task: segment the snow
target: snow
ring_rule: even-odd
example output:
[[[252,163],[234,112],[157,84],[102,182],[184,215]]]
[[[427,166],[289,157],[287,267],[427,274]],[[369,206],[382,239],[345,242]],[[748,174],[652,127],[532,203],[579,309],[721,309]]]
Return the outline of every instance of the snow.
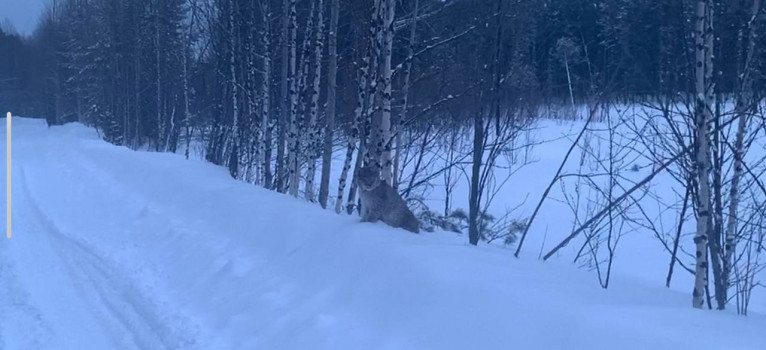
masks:
[[[528,251],[523,259],[514,259],[508,249],[495,246],[468,246],[466,237],[440,232],[416,235],[379,224],[359,223],[357,218],[321,210],[317,206],[231,179],[224,168],[172,154],[136,152],[102,142],[94,131],[76,123],[48,129],[42,120],[16,118],[14,128],[13,208],[14,238],[0,241],[0,349],[455,349],[556,348],[623,349],[763,349],[766,343],[766,317],[757,313],[743,318],[730,312],[691,309],[690,286],[684,291],[669,289],[627,273],[615,275],[610,289],[601,289],[590,273],[562,262],[539,262]],[[637,271],[643,266],[631,263],[623,267]]]

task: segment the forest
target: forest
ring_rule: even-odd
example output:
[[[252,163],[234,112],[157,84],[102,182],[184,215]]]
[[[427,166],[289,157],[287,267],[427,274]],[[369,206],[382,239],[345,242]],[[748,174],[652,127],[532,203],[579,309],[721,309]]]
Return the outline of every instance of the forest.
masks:
[[[607,288],[621,223],[652,233],[662,244],[669,258],[668,286],[675,268],[695,275],[693,307],[747,311],[751,293],[760,286],[757,277],[766,265],[757,258],[763,248],[766,204],[763,95],[766,90],[766,37],[764,33],[766,12],[758,0],[134,0],[51,0],[32,36],[19,36],[11,26],[0,26],[0,107],[19,115],[45,118],[51,126],[77,121],[95,128],[106,141],[133,149],[200,155],[209,162],[226,168],[232,177],[349,215],[357,211],[356,170],[364,165],[371,166],[410,203],[424,228],[464,232],[470,244],[501,242],[519,255],[527,235],[535,229],[535,217],[558,189],[578,220],[558,245],[540,255],[545,261],[575,238],[586,238],[575,260],[598,274],[601,285]],[[525,217],[489,210],[503,186],[516,186],[511,173],[531,161],[524,155],[538,144],[525,137],[540,119],[578,122],[581,127],[545,192],[533,195],[534,213]],[[672,227],[653,227],[647,201],[654,195],[645,186],[658,176],[667,176],[674,183],[672,201],[661,203],[675,217]],[[451,191],[458,180],[467,182],[466,198],[456,198]],[[428,192],[445,191],[439,208],[428,202]],[[580,163],[579,172],[561,172],[570,157]],[[593,134],[603,142],[599,151],[587,144]],[[636,151],[648,165],[638,168]]]

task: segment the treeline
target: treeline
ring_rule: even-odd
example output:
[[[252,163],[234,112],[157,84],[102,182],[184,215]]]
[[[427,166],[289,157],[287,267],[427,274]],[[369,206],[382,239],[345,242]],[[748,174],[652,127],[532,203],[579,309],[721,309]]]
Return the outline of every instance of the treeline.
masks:
[[[280,82],[296,76],[297,83],[310,92],[318,58],[320,67],[318,124],[323,118],[327,97],[328,39],[336,38],[338,92],[334,100],[340,122],[353,120],[359,76],[370,44],[370,28],[381,25],[372,13],[375,1],[340,1],[337,35],[329,36],[331,1],[230,0],[57,0],[52,2],[32,39],[24,40],[2,33],[4,59],[19,61],[2,65],[2,97],[13,109],[54,118],[73,114],[99,126],[110,141],[135,146],[151,143],[155,149],[175,149],[183,127],[191,124],[234,128],[233,121],[255,125],[237,125],[237,132],[253,132],[264,119],[251,117],[267,109],[268,121],[276,121],[289,112],[283,102],[291,99]],[[607,88],[616,99],[693,92],[693,5],[691,1],[479,0],[398,0],[392,12],[392,98],[399,109],[406,91],[411,115],[439,117],[456,104],[464,106],[449,115],[466,116],[480,109],[478,99],[483,89],[470,87],[487,81],[494,68],[486,68],[494,59],[505,76],[501,87],[508,103],[579,100]],[[743,62],[743,31],[749,20],[749,0],[716,2],[716,84],[718,93],[734,92],[738,86],[736,73]],[[458,96],[423,115],[417,111],[448,96]],[[760,74],[754,83],[755,90],[762,90],[764,79]],[[211,159],[220,163],[225,156],[213,153]],[[492,47],[496,36],[502,41],[496,52]],[[761,68],[766,62],[762,54],[755,62]],[[306,91],[293,91],[306,100]]]
[[[273,132],[280,132],[282,115],[289,114],[290,95],[299,95],[300,114],[311,114],[303,105],[313,87],[313,76],[319,70],[317,123],[321,124],[328,104],[327,89],[330,38],[336,38],[338,92],[333,100],[341,126],[353,119],[360,79],[371,44],[369,37],[380,24],[373,12],[376,0],[354,1],[342,0],[338,5],[337,35],[330,35],[331,0],[232,0],[53,0],[33,37],[25,40],[3,33],[3,59],[21,62],[2,65],[2,99],[18,104],[13,109],[51,118],[74,115],[99,126],[110,141],[136,147],[150,143],[157,149],[175,149],[183,128],[189,125],[236,128],[251,134],[264,119],[254,115],[266,114]],[[421,117],[466,116],[480,110],[480,97],[495,68],[505,75],[500,87],[508,104],[578,101],[606,89],[613,98],[630,98],[693,92],[693,1],[477,0],[398,0],[392,9],[392,109],[400,109],[406,92],[408,113]],[[746,47],[742,38],[749,19],[749,0],[716,2],[716,85],[718,93],[735,93]],[[304,91],[287,91],[281,82],[294,78]],[[225,162],[221,147],[212,147],[211,161]],[[425,113],[418,112],[449,96],[454,98]],[[763,90],[764,78],[760,73],[752,84],[757,91]],[[766,64],[763,53],[755,61],[759,68]]]
[[[33,47],[7,26],[0,26],[0,61],[0,108],[8,111],[12,110],[19,114],[27,114],[38,113],[42,112],[31,104],[44,94],[36,90],[43,86],[45,82],[34,82],[35,75],[32,68],[36,65],[31,61],[37,58]]]
[[[448,123],[469,127],[473,134],[472,192],[480,192],[491,164],[485,160],[499,140],[510,138],[523,119],[535,116],[538,105],[585,103],[596,96],[601,100],[632,100],[653,97],[693,96],[695,89],[694,1],[614,0],[399,0],[52,0],[31,39],[0,33],[0,101],[18,114],[44,116],[53,124],[75,119],[98,128],[108,141],[133,148],[188,152],[193,140],[201,141],[208,161],[228,167],[232,176],[326,205],[334,202],[337,210],[354,208],[353,173],[363,162],[378,167],[387,183],[399,186],[405,131]],[[764,17],[751,15],[751,0],[736,0],[713,3],[714,68],[710,80],[719,96],[739,92],[743,67],[748,61],[748,90],[757,96],[764,90],[764,52],[750,50],[748,28],[757,27]],[[331,152],[342,145],[347,152],[337,194],[329,194]],[[470,226],[478,230],[480,194],[470,197]],[[753,36],[754,48],[764,45],[765,36]],[[470,238],[474,244],[480,235],[474,231]]]
[[[694,93],[694,8],[691,1],[472,0],[371,0],[367,1],[327,0],[52,0],[32,39],[2,33],[3,64],[0,99],[19,114],[44,116],[53,123],[74,119],[96,126],[109,142],[160,151],[188,150],[194,136],[203,139],[208,161],[230,167],[231,175],[297,196],[303,180],[307,199],[316,200],[314,179],[320,159],[323,170],[319,200],[324,207],[328,200],[329,155],[340,138],[332,136],[338,131],[348,138],[348,154],[341,182],[343,188],[355,152],[363,155],[361,162],[376,163],[389,183],[396,184],[402,130],[445,120],[466,121],[478,115],[495,118],[498,132],[501,115],[520,114],[542,104],[558,103],[577,104],[595,95],[612,100]],[[747,56],[746,30],[754,19],[746,0],[715,3],[715,88],[717,94],[735,93],[740,85],[738,75]],[[765,55],[759,52],[750,62],[752,91],[763,91]]]

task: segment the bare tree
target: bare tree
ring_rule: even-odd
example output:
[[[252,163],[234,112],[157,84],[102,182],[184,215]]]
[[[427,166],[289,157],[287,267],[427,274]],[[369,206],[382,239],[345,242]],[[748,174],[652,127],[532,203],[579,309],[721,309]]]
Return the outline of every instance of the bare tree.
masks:
[[[395,132],[395,139],[390,141],[396,144],[392,170],[392,184],[395,189],[398,189],[401,172],[400,166],[402,142],[402,131],[405,120],[406,120],[407,110],[409,106],[409,97],[411,82],[412,61],[414,57],[414,48],[417,25],[419,6],[419,1],[415,0],[412,16],[409,25],[410,25],[409,42],[407,48],[407,56],[404,68],[405,72],[404,83],[402,89],[402,106],[398,118],[397,126]]]
[[[305,193],[306,199],[311,202],[316,201],[314,183],[317,159],[321,154],[320,145],[321,131],[318,125],[319,102],[322,61],[322,53],[324,45],[324,21],[323,17],[324,7],[324,0],[316,0],[316,11],[316,26],[314,30],[314,73],[312,77],[312,86],[310,90],[309,113],[307,129],[307,160],[308,166],[306,178]]]
[[[337,38],[339,11],[339,0],[331,0],[330,9],[330,18],[328,36],[328,71],[327,80],[327,106],[325,114],[324,146],[322,160],[322,173],[320,182],[319,201],[322,208],[326,208],[328,200],[333,147],[333,140],[335,125],[337,78]]]
[[[274,186],[277,191],[282,193],[286,192],[285,184],[287,179],[286,160],[287,146],[288,142],[287,137],[287,130],[289,126],[289,108],[288,103],[290,99],[289,95],[290,71],[291,73],[290,62],[290,44],[294,45],[294,41],[292,42],[288,41],[290,36],[290,8],[292,3],[294,6],[294,0],[283,0],[282,5],[282,25],[280,37],[281,53],[280,97],[278,131],[277,154],[275,167],[276,173],[275,185]]]
[[[713,34],[706,33],[709,12],[707,0],[698,0],[696,4],[695,44],[696,51],[695,88],[696,92],[695,113],[695,129],[696,135],[695,150],[696,160],[695,173],[699,187],[697,193],[697,206],[698,210],[696,234],[694,240],[696,247],[695,280],[693,295],[693,306],[701,309],[704,305],[705,288],[708,282],[708,241],[711,234],[711,216],[710,171],[711,171],[709,138],[708,134],[709,124],[712,120],[712,106],[707,103],[710,85],[707,66],[708,60],[708,55],[712,55],[712,48],[706,37]]]
[[[261,124],[260,126],[262,135],[259,146],[262,149],[260,153],[263,172],[263,186],[271,189],[273,178],[271,166],[273,123],[270,117],[271,109],[271,97],[270,84],[272,64],[272,60],[270,47],[271,43],[270,38],[271,33],[270,26],[271,16],[269,0],[261,0],[261,19],[262,23],[260,35],[263,52],[262,56],[263,64],[261,91]]]
[[[294,197],[298,197],[299,175],[299,159],[298,155],[299,149],[298,145],[299,141],[298,132],[298,113],[299,95],[298,91],[300,75],[297,70],[297,17],[296,4],[297,0],[290,0],[289,15],[289,44],[290,52],[289,56],[290,88],[288,93],[289,99],[289,125],[287,137],[287,171],[289,187],[289,193]]]
[[[747,23],[748,35],[746,56],[744,62],[744,66],[740,75],[740,85],[735,104],[735,113],[738,119],[737,130],[733,150],[734,156],[733,173],[730,185],[730,190],[728,220],[724,249],[724,263],[722,281],[728,287],[731,282],[731,272],[733,268],[733,258],[736,251],[737,235],[737,224],[741,189],[740,184],[744,169],[743,161],[745,150],[745,134],[747,127],[750,113],[755,106],[752,90],[753,60],[756,49],[756,22],[760,9],[760,0],[752,0],[750,12],[751,16]]]

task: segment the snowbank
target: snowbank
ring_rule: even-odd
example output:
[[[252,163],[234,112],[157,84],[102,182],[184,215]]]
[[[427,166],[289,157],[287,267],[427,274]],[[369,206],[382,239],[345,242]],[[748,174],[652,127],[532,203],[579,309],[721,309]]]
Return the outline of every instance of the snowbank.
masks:
[[[66,248],[75,257],[91,255],[109,267],[107,277],[121,287],[109,292],[122,300],[114,308],[133,310],[123,323],[130,327],[89,329],[91,333],[125,333],[129,335],[111,334],[116,348],[150,347],[222,349],[596,349],[763,349],[766,345],[766,318],[759,315],[740,317],[731,313],[691,309],[690,295],[618,276],[608,291],[599,288],[592,274],[569,266],[539,262],[530,257],[517,261],[508,250],[492,246],[468,247],[467,238],[445,233],[413,234],[326,211],[308,203],[232,180],[223,168],[171,154],[137,152],[103,143],[93,131],[75,123],[46,129],[43,121],[17,119],[15,132],[16,196],[26,196],[48,223],[45,227],[78,248]],[[19,226],[16,236],[30,234]]]

